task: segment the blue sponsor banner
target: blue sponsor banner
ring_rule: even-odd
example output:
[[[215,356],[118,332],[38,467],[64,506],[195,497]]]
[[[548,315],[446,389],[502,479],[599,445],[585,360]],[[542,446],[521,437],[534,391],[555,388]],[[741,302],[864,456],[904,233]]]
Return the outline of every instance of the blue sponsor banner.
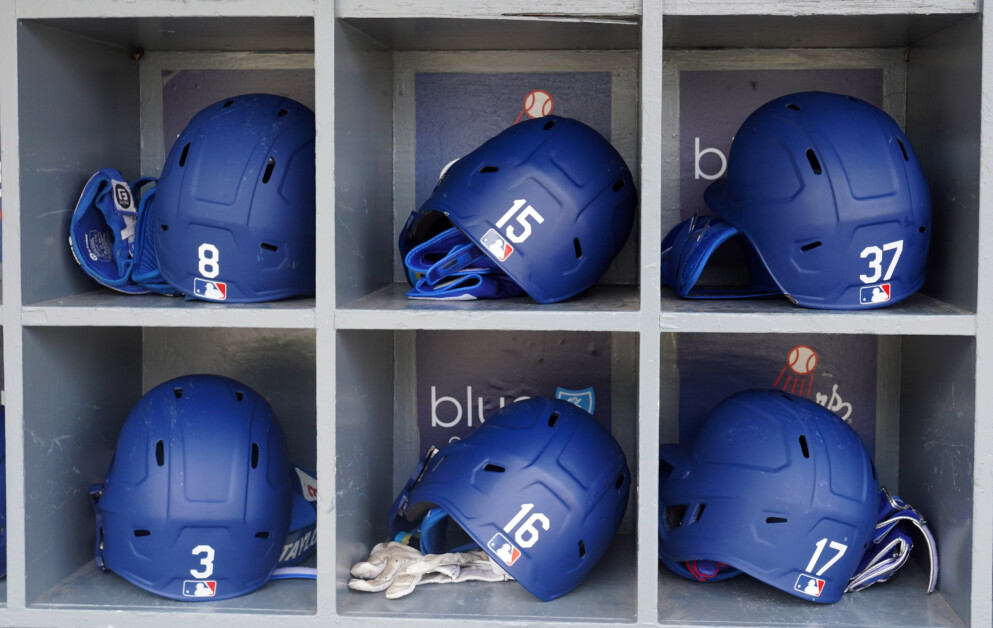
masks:
[[[417,387],[417,408],[420,439],[419,455],[423,456],[430,446],[443,446],[470,433],[500,408],[522,399],[536,396],[557,397],[593,410],[594,417],[609,430],[611,426],[611,347],[610,334],[603,332],[577,334],[564,332],[464,332],[418,331],[416,337]]]
[[[695,436],[703,420],[720,401],[733,393],[750,388],[776,388],[814,401],[836,413],[858,432],[870,454],[875,448],[877,348],[875,337],[858,335],[811,335],[789,334],[776,335],[680,334],[678,342],[679,396],[679,426],[680,442],[687,443]]]

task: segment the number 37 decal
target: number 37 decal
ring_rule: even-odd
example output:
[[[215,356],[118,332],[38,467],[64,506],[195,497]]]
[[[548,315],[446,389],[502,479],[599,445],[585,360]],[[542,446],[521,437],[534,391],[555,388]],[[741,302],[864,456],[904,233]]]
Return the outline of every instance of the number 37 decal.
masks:
[[[860,274],[859,278],[863,283],[870,284],[880,281],[889,281],[894,273],[900,258],[903,247],[903,240],[893,241],[882,246],[868,246],[861,251],[860,258],[867,260],[870,274]],[[886,262],[886,269],[884,275],[883,268],[884,262]]]

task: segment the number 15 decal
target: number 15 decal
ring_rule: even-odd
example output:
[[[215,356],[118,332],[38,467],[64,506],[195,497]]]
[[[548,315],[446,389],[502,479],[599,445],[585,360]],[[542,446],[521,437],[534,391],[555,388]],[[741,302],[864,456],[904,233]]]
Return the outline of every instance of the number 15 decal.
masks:
[[[523,207],[523,209],[515,218],[516,222],[520,224],[522,228],[522,232],[518,235],[513,224],[506,227],[505,234],[510,241],[518,244],[523,242],[532,234],[532,223],[528,222],[529,218],[533,219],[536,224],[540,224],[544,222],[544,218],[540,215],[534,207],[529,204],[526,207],[523,206],[528,202],[524,199],[519,199],[514,201],[512,207],[497,221],[496,226],[499,229],[503,229],[507,222]]]
[[[870,246],[863,249],[860,254],[860,258],[864,259],[868,259],[868,264],[871,274],[860,274],[859,279],[864,283],[869,284],[877,282],[881,277],[883,281],[889,281],[893,274],[900,258],[903,246],[903,239],[885,244],[881,248],[877,246]],[[884,257],[884,252],[894,251],[884,276],[883,275],[882,265]]]

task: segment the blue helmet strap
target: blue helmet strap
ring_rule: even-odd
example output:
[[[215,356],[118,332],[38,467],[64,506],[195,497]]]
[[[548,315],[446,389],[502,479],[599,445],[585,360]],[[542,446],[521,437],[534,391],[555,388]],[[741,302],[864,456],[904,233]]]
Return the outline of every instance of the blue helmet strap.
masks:
[[[406,544],[419,549],[422,554],[442,554],[452,552],[461,552],[480,548],[478,544],[472,541],[456,544],[452,543],[453,533],[457,533],[461,530],[450,530],[448,524],[450,519],[447,512],[443,508],[433,507],[426,510],[417,525],[411,530],[398,532],[392,540]]]
[[[917,532],[925,542],[930,567],[927,593],[933,592],[937,581],[939,564],[935,540],[921,514],[898,497],[890,495],[884,487],[880,489],[880,514],[872,544],[868,547],[845,592],[858,591],[877,583],[886,581],[905,564],[914,545],[912,533]]]
[[[473,300],[481,298],[499,298],[520,296],[524,291],[459,229],[452,227],[412,248],[405,257],[404,261],[408,274],[415,278],[414,287],[406,295],[411,298],[437,300]]]
[[[782,290],[778,287],[755,250],[734,226],[719,218],[695,216],[678,224],[667,234],[662,243],[661,264],[662,281],[674,289],[679,296],[686,298],[745,298],[782,295]],[[713,287],[696,285],[715,251],[735,236],[743,244],[749,272],[749,282],[747,286],[729,286]]]
[[[291,465],[291,486],[292,490],[291,513],[289,528],[280,558],[272,577],[274,579],[303,578],[316,578],[316,572],[313,568],[297,566],[315,551],[317,538],[316,525],[317,482],[314,474],[298,465]]]

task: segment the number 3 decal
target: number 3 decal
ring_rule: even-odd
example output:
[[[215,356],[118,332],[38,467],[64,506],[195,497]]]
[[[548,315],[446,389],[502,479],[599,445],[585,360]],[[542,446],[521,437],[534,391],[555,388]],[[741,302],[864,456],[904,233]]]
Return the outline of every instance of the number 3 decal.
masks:
[[[214,567],[213,564],[215,553],[214,549],[208,545],[198,545],[190,552],[195,556],[204,555],[199,562],[205,567],[202,571],[200,570],[191,569],[190,572],[193,577],[199,579],[204,579],[212,575]]]
[[[860,274],[859,277],[862,282],[868,284],[878,282],[882,276],[883,281],[889,281],[893,274],[900,258],[903,246],[903,240],[899,240],[882,245],[881,249],[877,246],[870,246],[863,249],[860,254],[861,259],[868,259],[868,264],[872,274]],[[882,265],[883,258],[886,251],[895,251],[886,271],[885,276],[883,276]]]

